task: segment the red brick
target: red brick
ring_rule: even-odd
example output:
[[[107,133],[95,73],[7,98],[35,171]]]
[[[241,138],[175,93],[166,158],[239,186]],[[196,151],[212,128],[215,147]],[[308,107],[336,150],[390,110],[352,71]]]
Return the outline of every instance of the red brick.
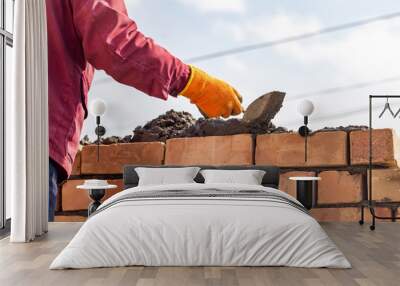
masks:
[[[307,166],[344,166],[348,165],[348,160],[347,133],[342,131],[337,131],[333,132],[320,132],[313,135],[309,138],[309,144],[308,148],[309,152],[309,160]]]
[[[375,215],[381,217],[391,217],[391,210],[390,208],[378,207],[376,208],[375,209]],[[369,222],[370,222],[372,221],[372,217],[371,212],[367,209],[365,209],[364,212],[365,213],[364,217],[364,221]],[[391,220],[381,220],[377,219],[378,223],[378,224],[382,222],[391,222]],[[396,215],[399,216],[400,214],[398,211]],[[398,220],[397,222],[399,222]]]
[[[361,213],[360,208],[318,208],[311,210],[311,215],[317,220],[321,222],[352,222],[357,223],[361,218]],[[386,208],[378,207],[376,210],[376,215],[387,217],[391,217],[390,209]],[[366,207],[364,210],[364,221],[369,224],[372,221],[370,212]],[[381,220],[377,220],[377,223],[388,222],[387,220],[385,221]]]
[[[399,146],[398,139],[393,129],[374,129],[372,135],[372,159],[373,163],[377,165],[388,166],[396,166],[400,156],[399,153]],[[369,131],[354,131],[350,133],[350,143],[351,165],[367,165],[369,161]]]
[[[84,180],[68,180],[62,187],[62,211],[69,211],[86,210],[91,201],[92,201],[88,195],[88,192],[85,190],[77,189],[76,186],[83,184]],[[107,190],[103,201],[113,195],[119,192],[123,189],[123,182],[121,178],[117,180],[108,180],[109,184],[114,184],[118,186],[116,189]]]
[[[73,164],[72,171],[71,175],[80,175],[81,173],[81,151],[77,151],[79,152],[77,153]]]
[[[360,219],[360,209],[358,208],[317,208],[311,210],[311,215],[317,220],[321,222],[358,222]]]
[[[168,165],[246,165],[252,165],[252,149],[253,147],[251,134],[242,134],[241,135],[225,136],[214,136],[204,137],[182,138],[167,140],[166,147],[165,164]]]
[[[400,201],[400,169],[394,168],[396,169],[377,169],[373,170],[372,174],[373,200],[382,201]]]
[[[86,221],[87,217],[82,216],[68,215],[59,215],[55,216],[55,222],[82,222]]]
[[[293,133],[283,133],[281,134],[274,134],[258,135],[257,137],[255,163],[258,165],[272,165],[284,167],[287,166],[304,166],[304,139],[297,134]]]
[[[62,209],[62,205],[61,192],[59,187],[59,191],[57,193],[56,202],[56,206],[55,211],[61,211]]]
[[[283,191],[296,198],[296,182],[288,179],[290,178],[288,177],[294,177],[299,176],[303,177],[304,176],[315,176],[315,172],[297,171],[291,171],[289,172],[281,173],[280,176],[279,184],[279,188],[282,192]]]
[[[312,216],[317,220],[321,222],[352,222],[357,223],[361,218],[361,213],[360,208],[319,208],[317,209],[312,209],[311,212]],[[376,210],[376,215],[386,217],[390,217],[391,215],[390,209],[386,208],[378,207]],[[364,217],[364,221],[369,224],[372,220],[372,218],[369,210],[365,208]],[[388,222],[387,220],[385,221],[381,220],[377,220],[377,223]]]
[[[321,179],[318,184],[318,203],[321,204],[347,203],[351,203],[360,202],[362,199],[362,174],[351,174],[347,171],[325,171],[318,174]]]
[[[308,155],[307,162],[305,162],[305,139],[296,133],[286,133],[261,135],[257,136],[256,161],[256,165],[273,165],[283,167],[319,166],[343,166],[347,165],[347,133],[342,131],[334,132],[319,132],[313,135],[308,138]]]
[[[164,143],[160,142],[145,142],[143,143],[131,143],[123,144],[101,145],[100,148],[100,161],[97,161],[97,146],[95,145],[84,146],[81,155],[81,170],[82,174],[122,174],[124,165],[130,164],[145,165],[160,165],[163,163],[164,151]]]

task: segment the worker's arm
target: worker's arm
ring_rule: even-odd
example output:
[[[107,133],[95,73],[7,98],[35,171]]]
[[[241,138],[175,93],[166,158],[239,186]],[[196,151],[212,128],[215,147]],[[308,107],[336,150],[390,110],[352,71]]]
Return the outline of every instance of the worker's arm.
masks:
[[[95,68],[103,70],[116,80],[124,84],[132,86],[150,95],[164,99],[171,95],[177,96],[180,92],[187,97],[203,111],[207,116],[214,117],[222,116],[227,117],[233,114],[239,114],[242,110],[237,92],[223,81],[214,78],[196,68],[186,65],[163,48],[159,46],[151,39],[143,35],[137,28],[136,23],[127,16],[124,0],[71,0],[73,12],[75,27],[82,40],[82,44],[86,58]]]
[[[157,44],[151,39],[143,35],[137,28],[136,23],[127,16],[124,0],[109,0],[105,1],[93,0],[71,0],[75,27],[78,34],[81,38],[85,56],[89,63],[97,69],[103,70],[116,80],[124,84],[132,86],[150,95],[164,99],[171,95],[177,95],[185,87],[190,75],[190,68]]]

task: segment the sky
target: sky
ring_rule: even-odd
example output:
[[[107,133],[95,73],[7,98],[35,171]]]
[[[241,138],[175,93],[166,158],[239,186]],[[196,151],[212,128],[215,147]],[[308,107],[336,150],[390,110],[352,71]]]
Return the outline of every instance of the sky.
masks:
[[[400,32],[400,17],[389,20],[272,47],[195,63],[205,71],[230,83],[243,95],[245,107],[258,97],[270,91],[277,90],[287,92],[283,108],[274,120],[275,125],[296,129],[302,124],[302,118],[296,108],[303,99],[309,99],[315,104],[315,110],[310,119],[311,130],[327,126],[368,125],[368,94],[400,94]],[[381,1],[369,0],[333,0],[329,1],[303,0],[292,1],[238,0],[126,0],[129,16],[137,23],[139,30],[183,60],[213,52],[315,31],[319,29],[400,11],[399,1],[394,0]],[[89,101],[99,98],[107,102],[107,111],[102,121],[107,130],[107,136],[132,134],[132,130],[170,109],[190,112],[196,117],[200,117],[198,110],[183,97],[174,98],[164,101],[150,97],[130,87],[119,84],[111,79],[104,81],[108,76],[102,71],[98,71],[89,94]],[[377,100],[374,107],[374,127],[393,127],[400,131],[398,120],[387,116],[379,120],[378,116],[386,100]],[[334,92],[319,92],[332,88],[352,85],[367,82],[377,82],[373,85]],[[93,139],[95,119],[92,115],[85,121],[82,136],[87,134]],[[389,101],[396,112],[400,107],[400,98]]]

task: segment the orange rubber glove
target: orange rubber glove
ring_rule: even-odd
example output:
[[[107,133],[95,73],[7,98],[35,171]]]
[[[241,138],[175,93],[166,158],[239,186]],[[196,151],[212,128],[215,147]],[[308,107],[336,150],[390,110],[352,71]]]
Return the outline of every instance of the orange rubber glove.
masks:
[[[226,118],[232,115],[237,115],[243,112],[243,107],[241,106],[242,98],[238,92],[235,89],[225,82],[209,75],[203,71],[193,66],[190,66],[191,70],[191,74],[188,82],[185,88],[180,94],[190,99],[192,104],[196,104],[202,114],[206,117],[222,117]]]

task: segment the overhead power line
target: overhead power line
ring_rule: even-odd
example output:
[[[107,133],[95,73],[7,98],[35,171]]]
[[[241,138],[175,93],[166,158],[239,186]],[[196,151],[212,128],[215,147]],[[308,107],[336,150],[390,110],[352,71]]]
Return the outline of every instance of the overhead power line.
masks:
[[[335,32],[343,30],[350,29],[369,24],[376,22],[388,20],[400,17],[400,11],[392,13],[364,19],[335,26],[328,27],[320,29],[315,31],[292,36],[285,37],[277,40],[271,41],[262,42],[250,45],[229,49],[219,51],[207,54],[186,59],[185,62],[193,63],[196,62],[204,61],[236,54],[247,52],[260,49],[284,44],[301,40],[314,37],[321,35]],[[96,85],[97,84],[107,83],[113,79],[107,77],[95,81]]]
[[[223,50],[187,59],[187,62],[195,62],[204,61],[208,60],[246,52],[259,49],[275,46],[305,39],[310,38],[321,35],[362,26],[372,23],[381,21],[388,20],[400,17],[400,12],[396,12],[394,13],[386,14],[371,18],[364,19],[335,26],[328,27],[320,29],[315,31],[292,36],[285,37],[277,40],[271,41],[262,42],[254,44],[231,49]]]
[[[365,107],[361,107],[354,109],[343,111],[339,113],[333,113],[328,115],[318,116],[313,116],[311,120],[311,121],[315,123],[318,122],[324,122],[324,121],[353,116],[359,114],[368,113],[369,109],[368,105],[363,106]],[[373,106],[372,108],[373,112],[375,112],[379,110],[382,110],[383,105],[385,104],[379,104],[381,105]],[[289,122],[285,122],[285,125],[298,125],[298,120],[294,120]]]
[[[369,108],[369,107],[367,103],[368,98],[366,95],[365,99],[365,103],[363,106],[348,110],[337,113],[332,113],[327,115],[317,116],[313,116],[312,118],[312,122],[318,122],[340,118],[348,117],[360,114],[367,114],[368,116]],[[381,112],[384,107],[385,103],[385,97],[384,99],[383,97],[381,102],[375,102],[372,107],[373,115],[374,116],[378,116]],[[298,121],[291,121],[285,124],[289,125],[293,125],[298,124]],[[398,101],[393,102],[396,104],[398,102]],[[367,122],[367,117],[366,116],[366,120]],[[392,94],[388,94],[386,95],[390,95]],[[393,104],[392,101],[391,104]]]
[[[300,94],[295,94],[289,98],[288,99],[289,101],[294,100],[316,96],[332,94],[334,93],[338,93],[346,91],[359,89],[371,86],[387,83],[400,81],[400,76],[395,76],[393,77],[383,78],[383,79],[367,81],[354,83],[352,84],[333,87],[314,91],[299,93]]]

